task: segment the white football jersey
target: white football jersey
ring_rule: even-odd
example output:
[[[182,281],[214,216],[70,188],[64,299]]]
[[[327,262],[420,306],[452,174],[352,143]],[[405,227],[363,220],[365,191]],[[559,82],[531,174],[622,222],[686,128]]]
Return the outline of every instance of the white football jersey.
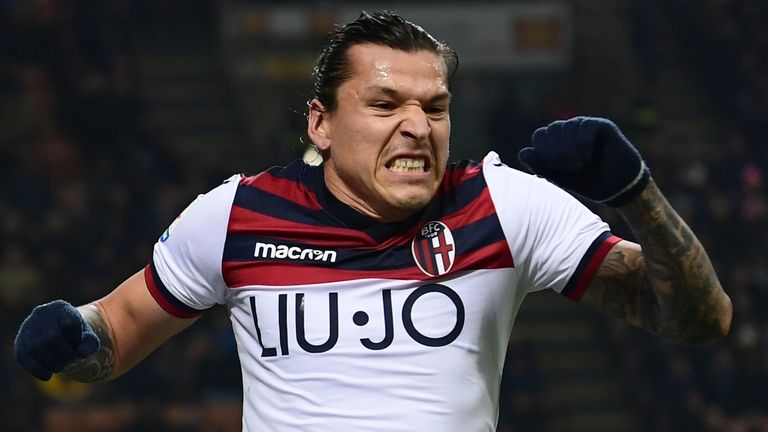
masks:
[[[609,234],[607,225],[566,192],[541,179],[504,166],[493,152],[481,163],[463,162],[450,165],[437,195],[423,211],[400,223],[384,224],[371,220],[341,203],[325,188],[322,169],[298,162],[251,177],[236,176],[194,201],[156,244],[153,258],[145,273],[150,290],[164,310],[179,317],[192,317],[218,304],[228,307],[237,342],[242,370],[244,401],[243,429],[247,431],[383,431],[494,431],[497,423],[499,388],[508,340],[518,308],[528,292],[549,288],[578,300],[606,253],[619,239]]]

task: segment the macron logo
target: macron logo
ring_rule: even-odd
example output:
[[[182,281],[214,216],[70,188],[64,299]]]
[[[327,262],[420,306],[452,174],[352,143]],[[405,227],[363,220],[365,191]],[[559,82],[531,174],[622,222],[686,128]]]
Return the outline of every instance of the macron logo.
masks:
[[[304,249],[294,246],[279,245],[257,242],[255,246],[254,257],[259,258],[277,259],[308,260],[336,263],[337,254],[334,250]]]

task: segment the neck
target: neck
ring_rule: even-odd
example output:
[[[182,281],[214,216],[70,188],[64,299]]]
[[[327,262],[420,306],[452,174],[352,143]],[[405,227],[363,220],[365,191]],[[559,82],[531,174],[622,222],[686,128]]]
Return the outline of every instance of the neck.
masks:
[[[361,214],[376,221],[384,223],[392,223],[401,221],[407,218],[411,214],[402,214],[398,211],[393,209],[387,212],[378,211],[371,203],[355,195],[349,189],[333,170],[326,166],[324,170],[324,181],[328,190],[336,199]]]

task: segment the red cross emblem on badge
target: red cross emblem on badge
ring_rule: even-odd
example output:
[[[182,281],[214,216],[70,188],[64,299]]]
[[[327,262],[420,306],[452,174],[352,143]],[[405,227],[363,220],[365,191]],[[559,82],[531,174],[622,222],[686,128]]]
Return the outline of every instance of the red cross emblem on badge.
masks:
[[[435,276],[442,275],[450,271],[455,260],[455,243],[452,233],[444,223],[437,221],[432,221],[423,226],[412,242],[412,253],[417,265],[422,272],[429,276]]]

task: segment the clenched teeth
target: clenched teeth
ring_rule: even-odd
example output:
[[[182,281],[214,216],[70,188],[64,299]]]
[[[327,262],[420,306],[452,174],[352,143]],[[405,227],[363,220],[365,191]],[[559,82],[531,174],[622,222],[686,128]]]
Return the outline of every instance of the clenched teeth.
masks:
[[[394,160],[389,169],[396,172],[406,172],[423,171],[425,166],[425,161],[422,159],[418,159],[401,158]]]

